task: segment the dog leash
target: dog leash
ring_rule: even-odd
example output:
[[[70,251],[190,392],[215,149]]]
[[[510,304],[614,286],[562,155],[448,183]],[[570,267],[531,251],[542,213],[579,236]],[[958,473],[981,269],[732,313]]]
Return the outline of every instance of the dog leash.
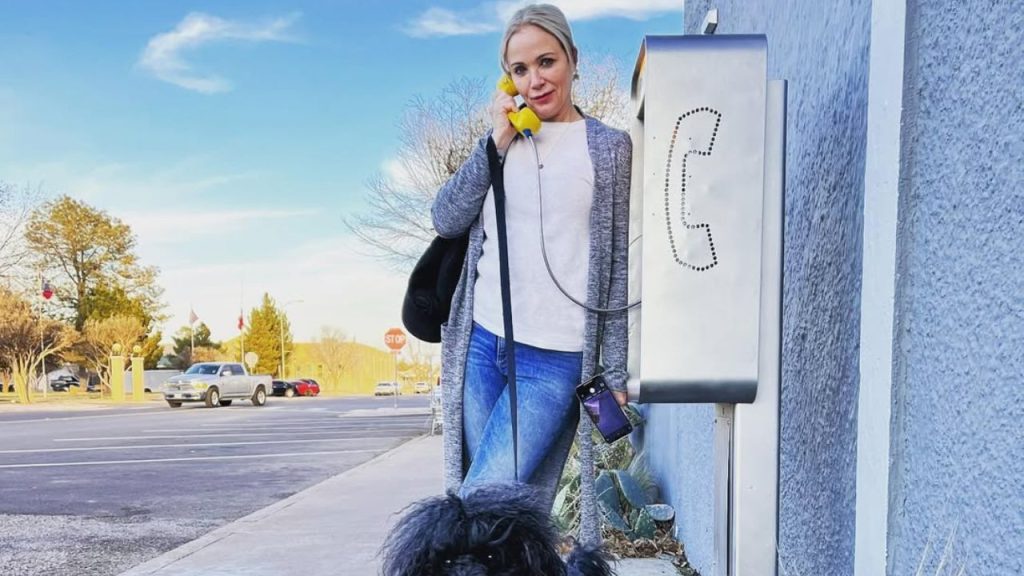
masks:
[[[505,193],[503,181],[503,165],[492,137],[488,139],[487,150],[494,196],[497,229],[499,260],[499,267],[504,326],[505,350],[507,371],[506,382],[508,386],[510,403],[515,481],[519,482],[518,469],[518,446],[517,399],[515,357],[515,346],[512,317],[510,281],[505,213]]]

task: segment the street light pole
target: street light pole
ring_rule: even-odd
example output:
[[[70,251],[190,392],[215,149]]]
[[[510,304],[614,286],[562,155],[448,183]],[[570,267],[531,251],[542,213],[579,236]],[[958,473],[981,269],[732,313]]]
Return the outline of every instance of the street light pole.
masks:
[[[286,366],[285,351],[284,328],[285,308],[289,305],[294,304],[303,303],[303,300],[292,300],[281,305],[281,315],[279,319],[281,352],[281,380],[285,379]]]

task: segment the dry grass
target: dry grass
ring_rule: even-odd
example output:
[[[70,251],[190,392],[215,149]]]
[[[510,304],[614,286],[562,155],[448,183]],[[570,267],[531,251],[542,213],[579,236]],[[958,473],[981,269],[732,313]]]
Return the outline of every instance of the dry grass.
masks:
[[[603,531],[604,545],[607,550],[619,558],[653,558],[669,560],[680,574],[686,576],[700,576],[698,572],[689,564],[682,544],[672,537],[667,527],[660,527],[656,530],[654,538],[650,539],[643,538],[631,539],[621,532],[605,527]]]

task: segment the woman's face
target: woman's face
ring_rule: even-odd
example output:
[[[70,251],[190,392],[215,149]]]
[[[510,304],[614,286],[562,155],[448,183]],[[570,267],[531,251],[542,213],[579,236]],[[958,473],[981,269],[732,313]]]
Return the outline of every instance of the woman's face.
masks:
[[[511,36],[508,42],[506,52],[506,60],[512,79],[526,103],[538,116],[542,121],[570,121],[576,117],[571,98],[572,79],[575,69],[564,49],[556,38],[542,29],[532,25],[526,25]]]

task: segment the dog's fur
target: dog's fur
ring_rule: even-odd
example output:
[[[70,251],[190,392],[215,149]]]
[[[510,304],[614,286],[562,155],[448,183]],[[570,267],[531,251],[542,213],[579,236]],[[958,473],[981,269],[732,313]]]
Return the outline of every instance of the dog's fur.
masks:
[[[543,503],[534,489],[522,484],[496,484],[483,486],[471,492],[464,499],[452,494],[422,501],[413,505],[388,536],[382,549],[384,576],[610,576],[614,574],[602,552],[591,548],[577,547],[564,562],[557,552],[557,532]]]

